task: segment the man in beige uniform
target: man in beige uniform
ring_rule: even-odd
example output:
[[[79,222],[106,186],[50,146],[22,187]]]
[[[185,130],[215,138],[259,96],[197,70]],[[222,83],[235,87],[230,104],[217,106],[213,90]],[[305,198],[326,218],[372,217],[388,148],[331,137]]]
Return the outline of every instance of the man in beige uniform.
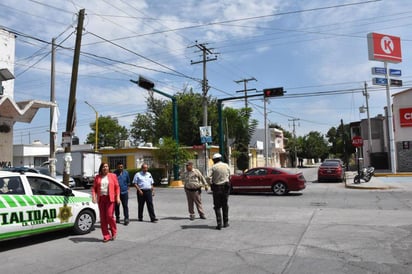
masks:
[[[206,181],[204,177],[199,170],[193,167],[193,162],[187,162],[186,165],[186,171],[182,174],[181,178],[183,182],[188,204],[188,208],[190,220],[195,220],[194,205],[195,204],[201,219],[206,219],[202,206],[201,199],[201,189],[203,185],[207,191],[207,185]]]
[[[230,170],[228,165],[222,161],[222,155],[218,153],[213,155],[212,159],[214,163],[212,167],[211,178],[211,188],[213,192],[213,200],[217,223],[216,229],[220,230],[222,226],[222,219],[221,208],[223,213],[223,227],[229,227],[228,218],[228,206],[229,186],[229,182]]]

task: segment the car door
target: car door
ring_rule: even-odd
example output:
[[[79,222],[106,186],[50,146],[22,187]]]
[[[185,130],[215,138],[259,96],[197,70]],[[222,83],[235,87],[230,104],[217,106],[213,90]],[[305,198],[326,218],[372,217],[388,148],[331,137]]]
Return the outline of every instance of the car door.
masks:
[[[50,179],[43,177],[31,176],[27,176],[33,194],[32,198],[34,202],[34,213],[36,217],[33,223],[33,230],[40,230],[44,231],[73,226],[74,221],[73,207],[69,202],[70,197],[66,196],[65,187],[57,183]]]
[[[267,185],[267,170],[264,168],[254,168],[256,169],[252,169],[245,173],[245,177],[243,181],[244,185],[243,186],[244,191],[255,192],[263,191],[264,188],[265,190],[265,185]]]
[[[30,213],[33,209],[30,197],[26,193],[21,177],[17,174],[16,176],[12,176],[0,178],[0,240],[15,238],[31,233],[32,226],[30,218]]]

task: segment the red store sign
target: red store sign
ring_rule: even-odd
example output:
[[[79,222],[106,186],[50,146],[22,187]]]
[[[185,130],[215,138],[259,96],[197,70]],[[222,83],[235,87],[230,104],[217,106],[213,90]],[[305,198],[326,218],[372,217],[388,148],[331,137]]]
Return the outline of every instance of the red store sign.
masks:
[[[401,108],[400,110],[399,108],[400,120],[400,126],[403,127],[412,127],[412,108]]]
[[[398,63],[402,61],[401,48],[401,42],[400,37],[393,36],[384,34],[374,33],[369,33],[367,36],[368,43],[369,59],[370,60],[380,61],[384,61],[392,63]]]

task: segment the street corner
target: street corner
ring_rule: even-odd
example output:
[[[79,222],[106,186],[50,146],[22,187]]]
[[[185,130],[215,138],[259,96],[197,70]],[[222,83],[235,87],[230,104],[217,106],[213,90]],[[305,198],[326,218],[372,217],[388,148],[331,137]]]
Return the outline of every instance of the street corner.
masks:
[[[373,176],[369,182],[362,181],[361,179],[361,183],[355,184],[354,182],[354,178],[356,174],[355,172],[347,174],[345,185],[346,188],[354,189],[375,190],[383,190],[396,188],[395,186],[387,184],[378,178]]]

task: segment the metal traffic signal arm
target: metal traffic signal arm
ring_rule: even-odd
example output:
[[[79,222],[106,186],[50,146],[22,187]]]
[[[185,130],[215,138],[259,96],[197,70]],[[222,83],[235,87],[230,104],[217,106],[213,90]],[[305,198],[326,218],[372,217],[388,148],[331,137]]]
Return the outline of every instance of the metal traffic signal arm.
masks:
[[[160,94],[171,99],[172,100],[173,112],[173,137],[177,145],[179,145],[178,130],[178,118],[177,105],[177,101],[176,97],[163,92],[154,88],[154,86],[155,86],[153,82],[140,76],[139,77],[138,81],[130,80],[132,82],[136,84],[140,87]],[[174,179],[177,180],[179,179],[179,166],[175,163],[173,168],[174,174]]]
[[[263,95],[260,93],[258,94],[235,97],[231,97],[220,99],[218,99],[218,119],[219,125],[218,123],[219,137],[219,152],[224,158],[227,161],[225,154],[224,140],[223,135],[222,111],[222,102],[225,101],[235,100],[261,96]],[[282,96],[287,92],[283,90],[283,87],[280,88],[275,88],[265,89],[263,90],[263,94],[264,98]]]

